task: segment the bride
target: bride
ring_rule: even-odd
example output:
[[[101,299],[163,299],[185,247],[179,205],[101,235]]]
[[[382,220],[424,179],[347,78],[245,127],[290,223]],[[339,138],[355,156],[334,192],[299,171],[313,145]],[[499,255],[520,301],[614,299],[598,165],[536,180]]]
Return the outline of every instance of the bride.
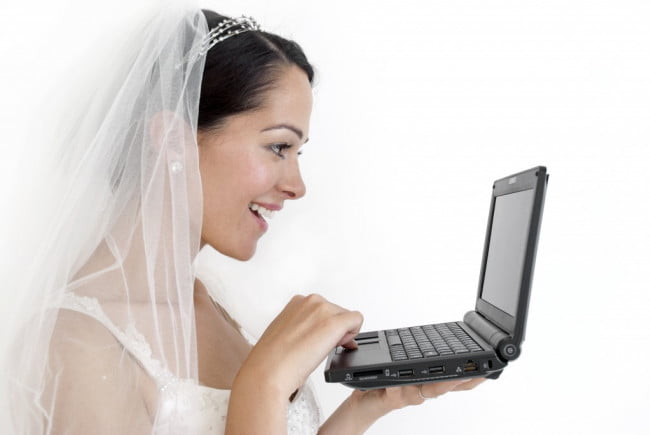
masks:
[[[299,199],[306,193],[297,158],[308,139],[314,71],[298,44],[263,30],[251,17],[230,18],[189,5],[164,4],[122,37],[121,58],[110,59],[108,80],[100,81],[76,114],[56,132],[25,185],[13,217],[18,223],[25,212],[41,218],[31,235],[33,250],[21,266],[3,271],[2,283],[16,295],[13,315],[3,321],[9,339],[3,341],[2,394],[9,404],[0,423],[15,434],[250,434],[363,433],[375,420],[395,409],[418,404],[449,391],[470,389],[482,381],[455,381],[364,392],[354,391],[323,424],[307,378],[336,344],[353,348],[363,317],[315,295],[295,295],[254,345],[244,338],[236,322],[213,299],[194,271],[196,255],[206,243],[229,257],[248,261],[255,253],[257,241],[269,229],[266,220],[288,201]],[[5,249],[17,246],[16,238],[10,238]]]

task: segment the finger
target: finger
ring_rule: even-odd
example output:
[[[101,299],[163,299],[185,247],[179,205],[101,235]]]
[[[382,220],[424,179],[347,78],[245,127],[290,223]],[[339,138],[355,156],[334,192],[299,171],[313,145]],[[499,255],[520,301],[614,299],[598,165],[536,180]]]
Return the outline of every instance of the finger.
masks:
[[[359,346],[355,339],[351,339],[346,340],[346,338],[342,339],[339,345],[340,345],[347,349],[353,350],[357,350]],[[357,334],[353,335],[351,336],[353,337]]]
[[[349,349],[358,349],[358,343],[353,339],[359,334],[363,321],[363,317],[359,311],[346,311],[336,315],[337,323],[341,321],[340,326],[345,329],[343,335],[337,343],[337,346],[340,345]]]
[[[470,390],[474,388],[484,382],[487,379],[480,377],[482,378],[473,378],[454,387],[453,391],[465,391]]]
[[[392,387],[388,387],[384,389],[383,401],[387,409],[392,410],[399,409],[411,405],[421,405],[426,400],[419,394],[419,385],[405,385],[407,386]]]
[[[422,385],[421,388],[422,395],[427,398],[431,398],[438,397],[450,391],[452,391],[459,386],[468,381],[463,379],[461,380],[457,380],[447,381],[425,384]]]
[[[358,344],[355,338],[359,333],[359,331],[351,331],[353,332],[348,332],[341,338],[337,344],[342,346],[348,349],[358,349]]]

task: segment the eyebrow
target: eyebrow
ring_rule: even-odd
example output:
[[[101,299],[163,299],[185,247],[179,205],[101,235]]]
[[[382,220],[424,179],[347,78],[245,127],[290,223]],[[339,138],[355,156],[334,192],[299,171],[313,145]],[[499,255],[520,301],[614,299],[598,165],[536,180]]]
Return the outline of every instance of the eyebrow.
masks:
[[[265,128],[266,129],[260,130],[263,132],[280,129],[287,129],[293,132],[298,136],[301,141],[303,137],[303,131],[300,129],[296,127],[289,124],[283,123],[279,124]],[[305,142],[306,143],[309,139],[306,139]]]

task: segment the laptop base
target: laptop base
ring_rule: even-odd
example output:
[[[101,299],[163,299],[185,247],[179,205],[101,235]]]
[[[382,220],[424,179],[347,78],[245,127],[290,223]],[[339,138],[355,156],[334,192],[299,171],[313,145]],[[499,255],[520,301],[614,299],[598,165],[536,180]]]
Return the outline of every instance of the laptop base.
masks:
[[[341,382],[341,384],[351,388],[363,391],[409,385],[414,384],[420,384],[445,381],[461,378],[483,377],[489,379],[498,379],[503,370],[499,370],[486,375],[484,374],[478,374],[472,375],[466,374],[463,376],[455,376],[443,378],[421,378],[409,380],[405,379],[386,382],[382,381],[379,386],[376,381]]]
[[[483,350],[477,352],[394,361],[391,359],[386,331],[363,332],[356,337],[359,348],[355,350],[349,350],[339,346],[330,353],[325,374],[326,382],[338,382],[352,388],[365,390],[449,380],[463,378],[484,377],[496,379],[507,364],[490,346],[462,322],[458,322],[464,329],[468,330],[481,346]]]

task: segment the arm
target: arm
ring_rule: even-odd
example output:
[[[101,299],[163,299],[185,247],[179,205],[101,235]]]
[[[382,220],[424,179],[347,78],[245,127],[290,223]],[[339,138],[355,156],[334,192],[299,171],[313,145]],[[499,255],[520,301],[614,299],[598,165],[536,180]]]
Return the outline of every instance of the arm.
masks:
[[[251,376],[240,370],[233,385],[228,408],[226,434],[253,434],[262,433],[270,435],[283,435],[287,434],[286,419],[289,401],[282,388],[277,387],[268,382],[262,382],[263,376]]]
[[[408,386],[364,391],[354,390],[349,396],[320,428],[319,435],[353,435],[362,434],[377,420],[391,411],[411,405],[418,405],[426,401],[419,395],[419,385],[410,385]],[[422,393],[428,398],[435,398],[450,391],[461,391],[471,389],[483,382],[484,378],[466,379],[440,382],[422,385]]]
[[[351,394],[335,411],[320,428],[319,435],[337,434],[342,435],[362,434],[378,419],[390,411],[390,410],[383,407],[380,400],[373,406],[372,402],[376,400],[367,400],[367,395],[375,395],[384,390],[377,390],[366,392],[355,390]]]
[[[233,383],[228,410],[226,435],[253,434],[287,434],[286,418],[289,399],[292,393],[303,385],[309,375],[322,361],[333,347],[340,345],[350,348],[358,347],[353,339],[358,333],[363,319],[360,313],[343,309],[317,295],[295,296],[269,326],[243,363]],[[321,434],[361,434],[379,418],[392,410],[406,406],[423,403],[418,386],[406,386],[365,392],[355,391],[326,422],[321,429]],[[421,390],[428,397],[435,397],[458,387],[466,380],[442,382],[424,385]]]
[[[353,339],[358,333],[363,319],[360,313],[346,310],[317,295],[295,296],[269,326],[243,363],[233,383],[227,417],[226,434],[286,434],[286,418],[289,399],[293,392],[303,385],[309,375],[320,363],[334,346],[341,345],[355,349],[356,345]]]

